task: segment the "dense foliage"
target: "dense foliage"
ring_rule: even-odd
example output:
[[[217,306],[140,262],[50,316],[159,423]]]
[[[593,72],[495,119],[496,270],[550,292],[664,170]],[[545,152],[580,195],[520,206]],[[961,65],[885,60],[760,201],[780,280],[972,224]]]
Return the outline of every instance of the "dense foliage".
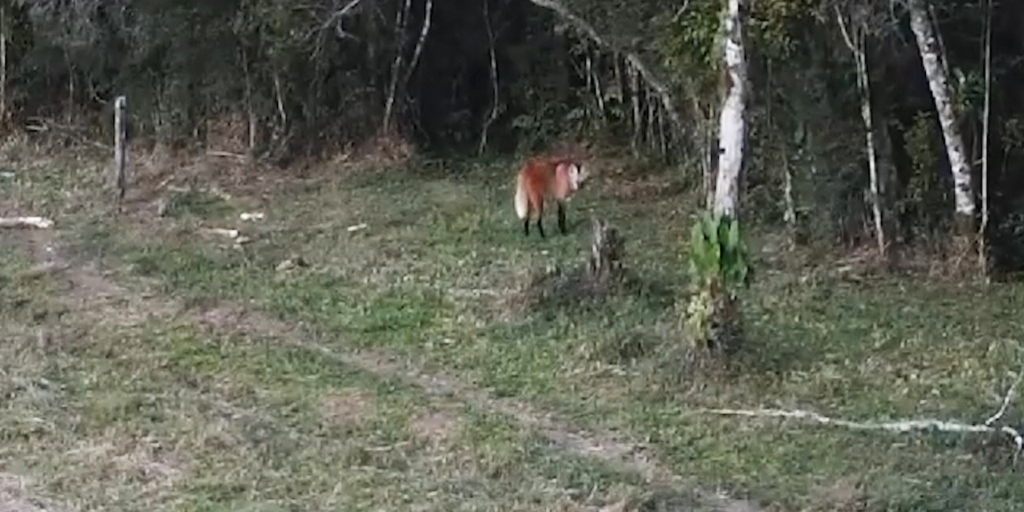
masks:
[[[118,93],[130,97],[134,136],[170,147],[191,144],[229,146],[283,162],[295,156],[321,154],[379,133],[385,124],[425,150],[451,152],[538,150],[561,138],[587,138],[625,147],[678,167],[688,179],[711,167],[719,86],[719,3],[604,0],[529,1],[525,0],[3,0],[2,5],[5,58],[3,101],[5,115],[22,126],[44,119],[53,124],[110,128],[110,104]],[[953,210],[949,167],[934,107],[904,8],[888,1],[808,0],[761,0],[750,4],[747,37],[751,85],[750,128],[744,208],[756,221],[789,222],[818,242],[860,243],[870,238],[866,161],[854,57],[839,26],[863,35],[881,165],[888,169],[889,205],[897,246],[943,239],[950,228]],[[955,1],[936,3],[932,11],[953,81],[958,120],[972,164],[981,158],[984,79],[984,28],[992,15],[992,69],[989,183],[993,216],[988,232],[997,260],[1007,266],[1024,245],[1021,167],[1024,163],[1024,133],[1017,119],[1024,108],[1022,50],[1024,4]]]

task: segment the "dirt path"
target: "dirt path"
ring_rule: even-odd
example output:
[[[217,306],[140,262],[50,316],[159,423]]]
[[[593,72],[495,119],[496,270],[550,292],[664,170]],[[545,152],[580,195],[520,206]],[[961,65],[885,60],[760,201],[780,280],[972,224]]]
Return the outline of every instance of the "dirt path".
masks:
[[[495,397],[484,391],[462,383],[452,376],[411,367],[397,358],[378,351],[339,351],[318,343],[315,336],[297,326],[273,319],[261,313],[233,304],[221,304],[199,308],[188,308],[180,302],[150,292],[143,283],[120,283],[100,272],[95,265],[77,263],[58,246],[59,233],[47,231],[27,231],[10,238],[26,245],[38,265],[32,272],[55,272],[67,283],[67,291],[61,298],[63,306],[85,315],[100,315],[108,321],[131,323],[145,322],[148,318],[185,319],[218,334],[241,333],[268,335],[295,346],[317,351],[326,357],[384,378],[395,378],[421,389],[432,397],[432,404],[440,407],[465,405],[499,415],[547,439],[555,450],[604,464],[618,471],[642,477],[655,492],[675,497],[662,500],[655,510],[688,510],[738,512],[753,512],[761,509],[753,503],[698,489],[693,480],[674,473],[639,444],[607,432],[589,432],[578,429],[556,415],[515,399]]]

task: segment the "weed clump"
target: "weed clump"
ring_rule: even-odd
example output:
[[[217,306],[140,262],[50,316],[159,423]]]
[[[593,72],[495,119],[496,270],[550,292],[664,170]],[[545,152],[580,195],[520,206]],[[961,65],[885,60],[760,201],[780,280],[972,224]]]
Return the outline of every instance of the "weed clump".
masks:
[[[535,309],[562,309],[603,300],[612,295],[628,290],[628,286],[633,280],[623,265],[625,253],[624,246],[625,242],[619,230],[605,220],[593,219],[592,224],[592,239],[590,253],[586,259],[567,269],[557,265],[532,272],[525,293],[527,301]]]
[[[740,290],[748,286],[752,275],[748,250],[741,236],[738,220],[703,211],[692,229],[688,249],[690,263],[691,293],[683,314],[684,331],[692,349],[705,349],[711,353],[724,354],[733,354],[739,351],[742,337],[742,321],[738,298]]]

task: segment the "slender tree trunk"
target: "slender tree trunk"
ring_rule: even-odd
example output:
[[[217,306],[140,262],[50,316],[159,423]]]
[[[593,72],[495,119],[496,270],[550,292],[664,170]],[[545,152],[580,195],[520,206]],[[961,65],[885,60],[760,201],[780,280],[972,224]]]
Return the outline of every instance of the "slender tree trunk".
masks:
[[[478,146],[478,154],[482,155],[486,149],[489,129],[498,116],[499,110],[499,87],[497,65],[496,61],[494,36],[490,17],[489,0],[482,1],[484,19],[486,30],[488,37],[489,51],[490,75],[492,103],[490,112],[484,122]]]
[[[888,254],[888,238],[885,227],[884,210],[884,180],[880,178],[879,159],[876,147],[876,134],[872,103],[872,95],[866,53],[866,36],[862,21],[851,20],[853,31],[849,31],[840,10],[836,5],[836,15],[843,37],[855,60],[857,81],[860,97],[860,108],[865,130],[866,149],[868,161],[872,217],[878,253],[881,258],[886,259]]]
[[[979,265],[983,273],[987,275],[988,271],[987,242],[987,228],[989,220],[989,203],[988,199],[989,175],[989,153],[988,148],[990,132],[991,71],[991,0],[987,0],[986,5],[986,12],[984,54],[984,75],[985,89],[984,94],[981,145],[981,216],[978,234],[978,253]]]
[[[606,113],[604,93],[604,89],[600,78],[601,60],[599,53],[595,53],[593,59],[588,49],[588,64],[591,65],[590,74],[595,97],[598,109],[599,117],[602,126],[606,123]]]
[[[253,99],[253,83],[250,63],[244,42],[242,42],[240,50],[240,55],[242,62],[244,82],[244,101],[246,110],[247,122],[247,144],[250,157],[255,156],[258,137],[258,120]]]
[[[658,146],[656,131],[657,105],[653,100],[652,95],[648,93],[646,96],[648,98],[647,105],[646,123],[648,144],[652,153],[657,150]]]
[[[624,64],[624,60],[621,55],[617,53],[612,54],[615,78],[615,82],[617,86],[618,93],[617,98],[621,103],[625,103],[627,97],[628,81]]]
[[[893,151],[889,124],[889,120],[875,111],[873,118],[873,126],[875,134],[875,142],[877,166],[884,225],[883,229],[886,234],[889,247],[889,257],[894,254],[893,247],[897,244],[898,218],[894,211],[894,199],[898,186],[898,178],[893,156]]]
[[[743,42],[743,11],[745,7],[743,0],[727,0],[727,8],[723,18],[724,68],[724,97],[720,114],[718,171],[715,191],[714,210],[718,214],[735,218],[737,214],[743,164],[746,129],[745,114],[747,89],[747,65]]]
[[[717,148],[714,125],[715,112],[712,105],[706,111],[699,98],[696,94],[691,94],[691,102],[693,109],[693,114],[696,121],[699,138],[702,185],[703,208],[712,208],[714,203],[715,155]]]
[[[797,225],[796,208],[793,190],[793,180],[792,165],[789,152],[789,141],[784,138],[781,142],[776,140],[772,114],[772,103],[769,99],[766,106],[766,119],[765,124],[768,130],[767,136],[769,144],[780,148],[780,166],[783,172],[783,200],[784,206],[783,219],[789,233],[789,248],[794,248],[797,244]],[[765,63],[767,84],[766,89],[770,91],[774,90],[772,67],[772,59],[767,59]],[[804,129],[802,125],[800,129],[801,136]]]
[[[955,213],[958,234],[965,245],[961,249],[970,249],[973,244],[975,207],[972,190],[971,169],[967,159],[962,136],[957,125],[952,102],[949,79],[937,39],[935,28],[931,24],[927,7],[924,0],[908,0],[907,4],[910,11],[911,27],[914,33],[939,118],[954,183]]]
[[[639,72],[630,66],[628,69],[630,78],[631,96],[632,101],[633,137],[631,143],[634,155],[638,154],[642,135],[643,119],[642,112],[640,79]]]
[[[784,182],[783,186],[784,198],[784,221],[788,228],[789,232],[789,242],[791,248],[797,246],[799,241],[798,232],[799,232],[796,211],[796,206],[793,188],[793,177],[792,166],[789,160],[788,152],[783,148],[783,153],[782,164],[784,172]]]
[[[281,77],[279,72],[275,70],[273,77],[274,89],[276,105],[278,112],[281,133],[287,132],[288,127],[288,119],[287,110],[284,103],[284,96]]]
[[[76,89],[75,82],[75,68],[70,55],[66,50],[65,52],[65,56],[68,72],[67,102],[66,121],[69,125],[73,123],[74,119],[75,93]]]
[[[668,158],[668,145],[669,147],[668,138],[668,133],[666,129],[666,123],[663,109],[658,108],[657,111],[657,118],[659,138],[659,145],[660,153],[663,158]]]
[[[7,108],[8,104],[7,95],[7,72],[8,66],[7,62],[8,52],[7,48],[8,32],[8,3],[4,1],[0,1],[0,123],[5,122],[7,118],[8,112]]]
[[[385,134],[390,131],[390,125],[401,75],[401,69],[403,61],[403,54],[406,38],[405,31],[411,7],[411,0],[405,0],[403,6],[396,14],[396,42],[395,54],[391,70],[391,78],[389,88],[389,92],[386,101],[382,130]]]
[[[431,28],[432,22],[433,0],[426,0],[425,4],[424,17],[419,36],[413,54],[401,85],[402,93],[406,90],[411,77],[417,66]],[[488,32],[493,40],[493,35],[489,27]],[[490,26],[488,21],[488,27]]]

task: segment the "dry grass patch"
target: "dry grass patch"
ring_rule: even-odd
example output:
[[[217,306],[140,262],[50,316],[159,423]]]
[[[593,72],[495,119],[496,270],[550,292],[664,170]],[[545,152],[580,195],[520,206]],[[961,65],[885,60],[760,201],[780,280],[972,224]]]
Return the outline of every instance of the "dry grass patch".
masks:
[[[460,436],[462,425],[460,420],[454,411],[433,410],[418,414],[409,424],[409,429],[414,437],[434,447],[445,445],[456,439]]]
[[[813,492],[811,511],[816,512],[858,512],[867,510],[868,496],[864,488],[864,484],[853,478],[845,477],[828,484],[817,487]]]
[[[330,175],[339,176],[351,176],[405,165],[417,156],[417,149],[412,142],[395,133],[374,135],[358,145],[341,149],[323,170],[331,169]]]
[[[374,394],[364,389],[354,388],[346,388],[327,393],[322,399],[320,410],[323,419],[328,423],[341,426],[364,424],[377,416],[377,402]]]
[[[65,453],[68,467],[80,468],[78,476],[72,480],[64,480],[64,486],[77,479],[82,487],[88,487],[99,481],[116,482],[122,485],[134,487],[139,498],[154,497],[179,485],[191,476],[194,462],[189,454],[168,446],[153,438],[129,436],[124,432],[115,432],[103,438],[82,439]]]
[[[40,496],[35,488],[35,484],[25,477],[11,473],[0,472],[0,511],[7,512],[70,512],[74,509],[57,503],[53,500]]]
[[[255,311],[247,310],[236,304],[223,303],[204,306],[200,305],[189,310],[190,316],[200,325],[222,335],[231,334],[240,334],[250,336],[294,337],[297,338],[301,336],[300,330],[295,327]]]

